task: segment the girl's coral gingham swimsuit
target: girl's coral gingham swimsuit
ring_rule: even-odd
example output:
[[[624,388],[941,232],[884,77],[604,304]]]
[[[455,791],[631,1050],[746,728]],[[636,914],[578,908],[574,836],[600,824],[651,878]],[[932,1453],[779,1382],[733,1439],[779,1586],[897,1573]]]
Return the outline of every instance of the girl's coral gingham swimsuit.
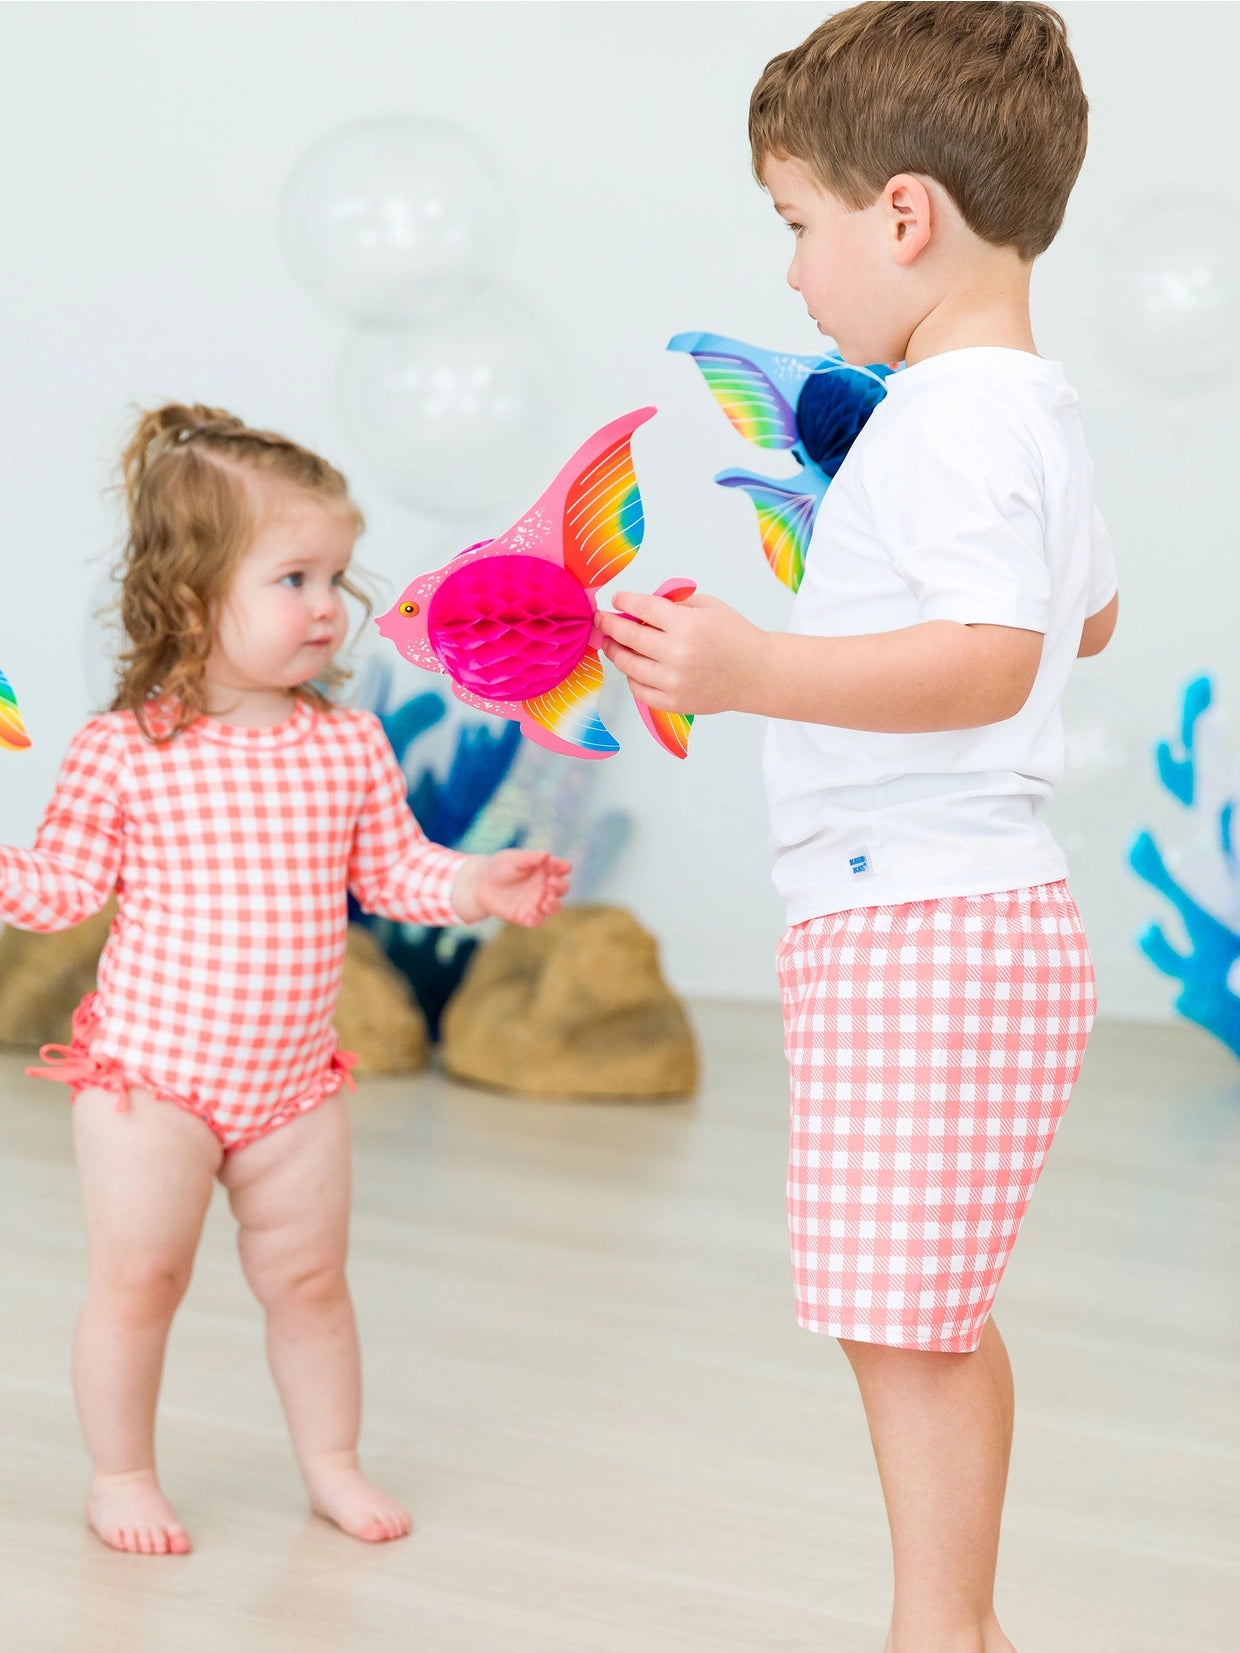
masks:
[[[350,889],[364,909],[433,926],[456,921],[450,895],[462,855],[426,841],[406,805],[406,783],[377,718],[367,711],[319,708],[299,698],[289,718],[275,728],[247,729],[201,718],[164,745],[147,740],[130,712],[107,713],[90,721],[72,741],[32,851],[0,847],[0,919],[24,930],[64,929],[100,910],[115,887],[119,908],[99,964],[97,990],[78,1007],[71,1046],[43,1048],[48,1067],[28,1072],[70,1083],[74,1096],[90,1085],[111,1089],[125,1108],[128,1088],[137,1085],[200,1116],[227,1149],[240,1147],[319,1102],[347,1081],[352,1055],[338,1050],[332,1020],[342,972]],[[154,706],[147,720],[155,733],[169,709]]]

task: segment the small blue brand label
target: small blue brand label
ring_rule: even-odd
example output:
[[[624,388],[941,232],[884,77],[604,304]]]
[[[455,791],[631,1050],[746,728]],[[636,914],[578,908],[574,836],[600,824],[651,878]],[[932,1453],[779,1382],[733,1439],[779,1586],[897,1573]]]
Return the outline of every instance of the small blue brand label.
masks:
[[[852,876],[861,876],[869,874],[872,870],[872,864],[868,852],[863,852],[849,857],[849,866]]]

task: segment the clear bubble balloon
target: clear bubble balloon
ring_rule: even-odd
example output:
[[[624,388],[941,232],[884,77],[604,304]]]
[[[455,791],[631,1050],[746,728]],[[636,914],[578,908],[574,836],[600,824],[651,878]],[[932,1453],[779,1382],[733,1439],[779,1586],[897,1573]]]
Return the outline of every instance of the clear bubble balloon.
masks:
[[[442,315],[487,289],[504,263],[510,235],[510,215],[494,165],[484,147],[466,131],[444,122],[402,115],[355,122],[329,133],[308,151],[285,182],[279,209],[281,241],[292,274],[315,298],[350,320],[373,326],[401,326]]]
[[[1235,204],[1212,197],[1187,195],[1174,199],[1154,200],[1133,208],[1112,237],[1103,254],[1099,322],[1116,364],[1151,386],[1186,394],[1230,379],[1240,361],[1240,231]]]
[[[419,328],[388,333],[358,332],[346,342],[337,374],[341,418],[371,475],[397,500],[420,511],[445,518],[477,520],[479,511],[529,504],[549,479],[552,462],[550,380],[546,335],[534,316],[508,297]]]

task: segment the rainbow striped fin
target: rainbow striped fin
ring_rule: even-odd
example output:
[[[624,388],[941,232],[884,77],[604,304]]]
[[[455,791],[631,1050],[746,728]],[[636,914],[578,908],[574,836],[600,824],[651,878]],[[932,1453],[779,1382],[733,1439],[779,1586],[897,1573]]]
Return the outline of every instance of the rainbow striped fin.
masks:
[[[0,748],[16,751],[29,748],[31,744],[15,695],[5,674],[0,670]]]
[[[642,541],[644,518],[631,452],[631,439],[635,430],[655,415],[656,409],[647,405],[606,424],[583,443],[533,505],[511,528],[487,545],[489,554],[517,553],[540,556],[564,566],[589,592],[599,588],[630,563]]]
[[[701,333],[682,333],[670,339],[667,349],[691,354],[723,413],[741,436],[762,449],[790,449],[798,440],[795,407],[801,388],[822,357],[779,356],[724,336]]]
[[[599,588],[620,573],[635,558],[644,534],[644,513],[631,452],[631,433],[627,433],[590,463],[571,486],[564,505],[564,565],[589,591]]]
[[[767,560],[776,576],[795,593],[801,583],[815,520],[827,485],[816,487],[817,477],[807,470],[786,484],[753,473],[738,471],[720,473],[714,479],[720,486],[738,488],[749,495],[756,509],[761,544]]]
[[[658,744],[673,756],[682,759],[687,756],[690,731],[694,720],[694,715],[656,710],[636,700],[637,709],[643,723]]]
[[[572,673],[554,689],[543,695],[523,703],[522,732],[533,741],[553,751],[584,758],[601,759],[614,755],[619,749],[618,743],[600,720],[598,706],[603,683],[603,666],[598,652],[592,649],[587,651]]]

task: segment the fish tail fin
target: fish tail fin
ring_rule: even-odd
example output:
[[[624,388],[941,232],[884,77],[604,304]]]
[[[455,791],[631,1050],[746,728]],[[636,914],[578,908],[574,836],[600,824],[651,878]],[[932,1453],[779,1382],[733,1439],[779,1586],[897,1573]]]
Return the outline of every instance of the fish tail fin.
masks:
[[[656,710],[639,701],[635,696],[635,703],[641,720],[653,738],[662,748],[673,756],[682,759],[687,756],[689,736],[694,719],[693,714],[688,714]]]
[[[748,471],[725,471],[714,478],[720,486],[740,489],[750,497],[756,511],[761,542],[767,561],[778,578],[794,592],[798,590],[803,574],[810,541],[822,494],[807,487],[800,477],[784,483]]]
[[[16,697],[4,673],[0,670],[0,749],[17,751],[29,748],[32,743],[26,731]]]

